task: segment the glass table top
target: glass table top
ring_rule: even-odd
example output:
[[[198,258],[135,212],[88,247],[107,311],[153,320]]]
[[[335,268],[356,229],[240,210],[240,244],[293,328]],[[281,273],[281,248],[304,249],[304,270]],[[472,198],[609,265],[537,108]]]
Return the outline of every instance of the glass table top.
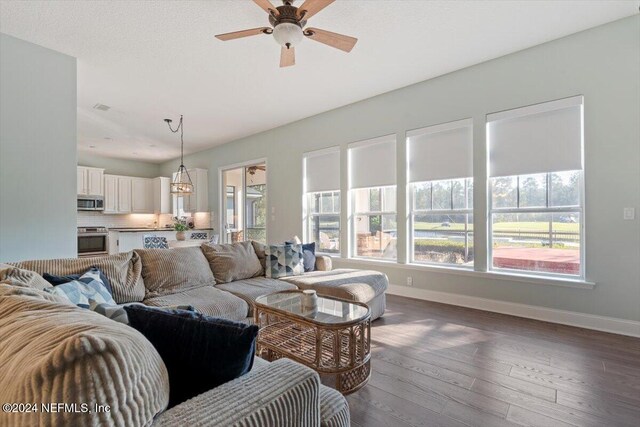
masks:
[[[364,318],[368,315],[369,309],[361,305],[351,303],[326,297],[317,296],[317,308],[311,308],[303,305],[303,293],[295,291],[284,291],[256,298],[256,303],[310,320],[318,323],[331,324],[337,324],[355,322]]]

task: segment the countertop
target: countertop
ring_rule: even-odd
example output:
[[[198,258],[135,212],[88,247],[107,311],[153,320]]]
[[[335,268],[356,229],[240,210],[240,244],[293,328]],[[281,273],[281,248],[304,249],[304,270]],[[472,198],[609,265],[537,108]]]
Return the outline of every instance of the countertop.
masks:
[[[166,227],[158,228],[129,228],[123,227],[125,228],[108,228],[108,231],[127,232],[148,232],[167,231],[171,231],[175,232],[174,228],[164,228]],[[187,232],[210,231],[214,228],[195,228],[184,231]]]

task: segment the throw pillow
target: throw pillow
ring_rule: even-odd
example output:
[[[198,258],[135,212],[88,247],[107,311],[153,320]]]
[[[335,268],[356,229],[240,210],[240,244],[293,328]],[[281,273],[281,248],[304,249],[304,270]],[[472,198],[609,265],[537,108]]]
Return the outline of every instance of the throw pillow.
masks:
[[[217,283],[228,283],[234,281],[260,276],[263,274],[263,270],[252,244],[250,241],[227,244],[212,245],[206,244],[201,246],[202,251],[209,262],[209,265]]]
[[[315,271],[315,267],[316,259],[315,251],[316,243],[312,242],[313,243],[302,244],[304,270],[304,272],[310,272]],[[288,241],[284,244],[294,244],[295,242]]]
[[[82,275],[82,274],[57,275],[53,275],[48,273],[44,273],[43,278],[54,286],[57,286],[74,280],[78,280]],[[93,271],[97,271],[102,281],[107,289],[112,296],[113,292],[110,283],[108,279],[98,267],[93,266],[85,272]]]
[[[126,311],[125,312],[124,307],[116,305],[111,305],[104,303],[99,303],[93,299],[89,299],[89,309],[98,313],[110,319],[120,323],[127,324],[129,323]]]
[[[85,308],[89,308],[90,304],[88,299],[92,299],[100,303],[105,303],[109,305],[117,305],[103,282],[97,269],[91,269],[77,279],[51,288],[47,288],[44,290],[52,294],[65,297],[75,305]]]
[[[284,244],[282,245],[267,245],[265,253],[266,259],[266,277],[277,278],[289,276],[300,275],[304,273],[302,244]]]
[[[258,327],[216,318],[197,313],[180,310],[172,310],[153,308],[141,305],[130,305],[125,307],[129,320],[129,324],[143,334],[154,346],[162,358],[168,370],[170,386],[170,408],[186,400],[245,374],[252,368]]]

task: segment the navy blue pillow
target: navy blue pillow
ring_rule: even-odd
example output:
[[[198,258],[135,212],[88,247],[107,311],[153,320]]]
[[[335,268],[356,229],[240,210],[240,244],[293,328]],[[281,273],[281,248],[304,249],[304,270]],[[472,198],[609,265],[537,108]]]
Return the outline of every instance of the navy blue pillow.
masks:
[[[55,286],[61,285],[78,279],[87,272],[80,274],[74,274],[62,276],[52,275],[48,273],[43,273],[43,278],[52,285]],[[112,288],[108,279],[101,270],[94,266],[92,266],[88,271],[92,269],[98,270],[101,280],[107,289],[109,293],[113,296],[113,292]]]
[[[202,393],[245,374],[252,368],[258,327],[208,316],[191,311],[155,308],[142,305],[130,305],[125,307],[129,321],[129,325],[141,332],[154,346],[162,358],[168,370],[170,385],[170,395],[169,408]]]
[[[302,244],[303,258],[304,272],[308,272],[315,271],[315,265],[316,261],[315,250],[316,242],[311,242],[313,243]],[[290,241],[286,241],[285,244],[295,244],[295,242]]]

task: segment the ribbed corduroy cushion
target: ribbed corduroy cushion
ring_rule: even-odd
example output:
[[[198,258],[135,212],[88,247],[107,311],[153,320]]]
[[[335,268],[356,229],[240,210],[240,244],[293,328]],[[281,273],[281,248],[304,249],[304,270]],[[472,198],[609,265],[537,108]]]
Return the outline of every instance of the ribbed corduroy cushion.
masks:
[[[182,291],[177,291],[172,294],[149,298],[144,300],[143,303],[150,306],[159,307],[169,307],[179,305],[190,305],[194,307],[197,312],[208,315],[236,321],[243,321],[249,314],[249,308],[247,302],[241,298],[212,286],[204,286],[199,288]]]
[[[167,370],[156,350],[142,335],[132,328],[115,322],[99,314],[57,301],[42,291],[0,283],[0,402],[49,403],[88,404],[93,411],[93,404],[110,405],[109,412],[81,412],[65,411],[54,413],[0,413],[0,426],[138,426],[149,425],[155,416],[166,408],[169,397],[169,386]]]
[[[108,278],[112,286],[114,300],[119,304],[130,302],[141,302],[145,296],[145,290],[142,278],[142,264],[139,256],[134,251],[125,253],[100,257],[24,261],[9,264],[23,269],[32,270],[40,274],[48,273],[56,275],[83,274],[92,266],[98,267]]]
[[[36,272],[15,267],[5,264],[0,264],[0,281],[5,281],[11,284],[22,285],[42,290],[43,289],[52,287],[51,283],[47,282],[43,277]]]
[[[200,247],[208,261],[217,283],[228,283],[238,280],[247,279],[263,275],[264,271],[258,258],[250,241],[223,244],[211,245],[205,244]]]
[[[215,284],[214,276],[205,257],[199,247],[186,247],[170,249],[146,249],[136,250],[142,259],[144,284],[146,288],[146,298],[151,298],[159,296],[170,295],[181,291],[185,291]]]

